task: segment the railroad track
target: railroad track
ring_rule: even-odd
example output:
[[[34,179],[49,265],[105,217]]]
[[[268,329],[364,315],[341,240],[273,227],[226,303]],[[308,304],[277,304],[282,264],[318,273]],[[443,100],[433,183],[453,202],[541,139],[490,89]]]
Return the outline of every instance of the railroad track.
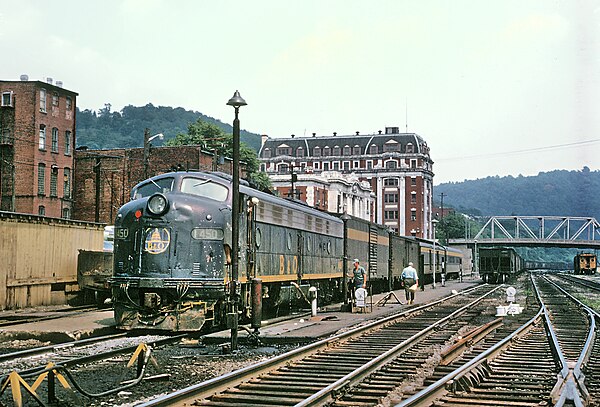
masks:
[[[451,372],[412,397],[402,402],[401,406],[432,405],[435,400],[435,405],[456,406],[506,405],[517,406],[562,405],[578,405],[598,399],[600,383],[594,378],[600,374],[600,362],[592,350],[600,351],[600,345],[592,333],[598,316],[572,296],[545,277],[532,276],[535,289],[542,306],[538,314],[516,332],[465,365]]]
[[[100,309],[97,305],[85,305],[83,306],[71,307],[53,311],[51,313],[44,315],[32,315],[28,314],[22,315],[17,314],[5,315],[0,318],[0,327],[5,327],[50,320],[72,316],[92,311],[96,311]]]
[[[460,329],[474,323],[488,322],[495,318],[488,312],[499,300],[492,295],[503,287],[480,286],[465,292],[364,326],[307,346],[257,365],[184,389],[144,404],[144,406],[183,405],[229,406],[234,405],[317,405],[333,401],[337,396],[353,387],[357,389],[362,382],[384,366],[390,371],[411,372],[426,361],[438,348],[459,335]],[[390,385],[381,382],[368,384],[360,394],[376,401],[381,391],[389,391]],[[390,367],[389,363],[397,359],[402,354],[398,364]],[[356,404],[358,398],[349,402]]]

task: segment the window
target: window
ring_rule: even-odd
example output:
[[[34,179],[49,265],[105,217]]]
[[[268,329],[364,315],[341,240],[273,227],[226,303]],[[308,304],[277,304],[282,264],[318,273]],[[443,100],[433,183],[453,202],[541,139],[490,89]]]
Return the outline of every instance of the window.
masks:
[[[417,182],[416,177],[411,177],[411,186],[417,186]]]
[[[339,171],[340,167],[339,162],[334,162],[333,165],[333,170],[338,171]]]
[[[411,221],[416,221],[416,211],[415,209],[411,209]]]
[[[351,154],[355,155],[359,155],[361,154],[361,150],[360,146],[356,145],[353,148],[353,153]]]
[[[334,146],[333,151],[333,155],[335,156],[339,156],[340,154],[340,147],[338,146]]]
[[[62,213],[62,218],[66,219],[70,219],[70,209],[68,208],[63,208]]]
[[[353,164],[353,168],[359,168],[360,166],[360,161],[354,161]]]
[[[63,197],[68,200],[71,196],[70,192],[71,176],[71,172],[70,168],[65,168],[64,171],[64,178],[63,193]]]
[[[266,158],[270,158],[271,156],[271,150],[267,148],[263,151],[263,157]]]
[[[329,169],[329,162],[324,162],[323,165],[323,169],[324,171],[328,171]]]
[[[55,153],[59,152],[58,151],[58,128],[54,127],[53,129],[52,127],[51,144],[51,151]]]
[[[412,191],[414,192],[411,192],[411,202],[412,204],[416,204],[417,203],[417,199],[416,192]]]
[[[43,216],[45,216],[45,206],[41,205],[38,208],[38,215]]]
[[[384,219],[387,220],[397,220],[398,218],[398,211],[396,210],[388,210],[384,211]]]
[[[283,174],[285,174],[289,172],[289,166],[286,164],[280,164],[278,168],[278,173]]]
[[[46,111],[46,90],[44,89],[40,89],[40,111],[45,113]]]
[[[398,194],[396,193],[385,193],[384,196],[384,202],[387,203],[397,203],[398,201]]]
[[[65,134],[65,155],[70,155],[71,153],[71,133],[70,131],[66,131]]]
[[[50,196],[53,197],[57,197],[57,192],[58,172],[58,167],[57,167],[53,165],[51,169],[50,180]]]
[[[12,107],[13,105],[13,92],[11,91],[9,92],[4,92],[2,93],[1,106],[8,106]]]
[[[284,146],[282,147],[278,147],[277,150],[277,155],[289,155],[291,154],[290,150],[291,150],[288,146]]]
[[[349,145],[347,145],[343,147],[343,155],[351,155],[351,149]]]
[[[391,160],[386,162],[386,168],[389,169],[396,169],[397,167],[397,162],[395,160]]]
[[[417,166],[417,160],[410,160],[410,163],[411,169],[415,169]]]
[[[321,156],[321,151],[320,147],[316,146],[317,147],[314,147],[313,151],[313,155],[316,156]]]
[[[414,148],[412,143],[408,143],[406,146],[406,153],[412,153],[414,152]]]
[[[384,180],[384,186],[397,186],[398,184],[398,179],[396,178],[387,178],[385,179]]]
[[[71,110],[72,108],[72,98],[69,96],[67,96],[66,99],[66,110]]]
[[[52,105],[54,106],[58,106],[59,104],[59,96],[57,92],[54,92],[52,95]]]
[[[139,199],[144,197],[148,197],[158,192],[164,194],[172,191],[174,178],[163,178],[161,179],[146,183],[137,188],[132,191],[132,199]]]
[[[39,149],[41,150],[45,150],[46,146],[46,126],[42,124],[40,125],[39,138]]]
[[[323,148],[323,156],[329,156],[331,152],[331,150],[329,146],[327,146]]]
[[[366,161],[366,166],[367,170],[371,170],[373,167],[373,162],[371,161]]]
[[[378,146],[374,144],[370,145],[369,154],[373,155],[378,154]]]
[[[39,164],[38,165],[38,195],[45,195],[45,164],[41,163]]]
[[[314,162],[313,165],[314,170],[319,170],[320,166],[319,168],[319,162]]]
[[[304,157],[304,151],[303,147],[298,147],[296,151],[296,157]]]
[[[343,170],[348,171],[350,170],[350,162],[348,161],[344,161],[343,164]]]
[[[386,142],[383,147],[383,152],[392,152],[399,151],[399,144],[395,140],[391,140],[387,142]]]
[[[181,188],[181,192],[198,196],[204,197],[223,202],[227,199],[229,190],[226,186],[208,180],[196,178],[186,178],[182,181]]]

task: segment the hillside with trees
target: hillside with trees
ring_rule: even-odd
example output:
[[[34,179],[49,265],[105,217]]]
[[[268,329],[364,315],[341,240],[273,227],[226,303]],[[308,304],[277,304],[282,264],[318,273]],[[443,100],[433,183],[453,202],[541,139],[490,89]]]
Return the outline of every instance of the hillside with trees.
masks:
[[[596,194],[600,189],[600,171],[591,171],[587,166],[578,171],[557,170],[548,172],[541,172],[536,176],[523,176],[489,177],[481,179],[452,183],[446,183],[435,186],[434,193],[438,206],[440,199],[440,194],[444,193],[444,205],[455,208],[459,212],[483,216],[503,215],[566,216],[594,217],[600,220],[600,201],[596,198]]]
[[[86,146],[92,149],[127,148],[143,147],[144,129],[149,128],[152,134],[161,133],[165,135],[164,143],[180,134],[186,133],[190,124],[200,121],[214,125],[225,133],[232,134],[232,126],[198,112],[186,110],[180,107],[176,108],[160,106],[149,104],[141,107],[127,106],[120,111],[111,111],[111,104],[105,104],[103,108],[95,111],[89,109],[81,110],[77,109],[76,117],[77,147]],[[260,147],[260,135],[241,130],[240,139],[257,152]],[[160,140],[154,140],[153,145],[160,145]]]

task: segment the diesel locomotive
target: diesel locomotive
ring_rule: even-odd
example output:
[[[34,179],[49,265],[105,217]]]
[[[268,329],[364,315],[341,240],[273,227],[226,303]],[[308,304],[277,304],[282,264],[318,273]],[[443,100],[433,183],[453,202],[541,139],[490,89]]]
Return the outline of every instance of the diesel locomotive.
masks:
[[[195,331],[207,327],[225,327],[231,302],[236,301],[239,320],[249,319],[252,315],[253,296],[257,296],[255,282],[260,278],[261,309],[273,311],[297,301],[307,301],[310,286],[317,287],[319,305],[342,299],[344,258],[359,258],[368,273],[368,282],[373,291],[384,291],[399,287],[401,270],[411,261],[417,265],[425,280],[432,275],[424,267],[422,259],[426,241],[396,235],[383,226],[349,216],[338,216],[320,211],[299,202],[280,198],[252,188],[244,181],[240,181],[238,283],[232,291],[232,178],[227,174],[202,172],[173,172],[153,177],[138,184],[132,189],[130,202],[121,207],[116,217],[114,232],[114,262],[111,283],[115,319],[119,328],[126,329],[148,328],[175,331]],[[436,250],[440,258],[439,267],[445,267],[443,261],[449,254],[441,248]]]

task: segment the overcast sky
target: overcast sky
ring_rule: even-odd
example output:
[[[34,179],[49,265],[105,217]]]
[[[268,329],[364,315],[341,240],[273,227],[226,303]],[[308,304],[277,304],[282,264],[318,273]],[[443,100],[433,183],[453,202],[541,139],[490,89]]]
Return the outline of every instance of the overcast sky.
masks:
[[[5,1],[0,11],[0,80],[18,80],[20,74],[28,74],[30,80],[61,79],[65,88],[79,93],[78,108],[97,110],[109,102],[116,111],[127,105],[141,106],[149,103],[198,111],[228,123],[233,120],[233,109],[225,104],[237,88],[249,104],[240,111],[241,126],[246,130],[275,137],[294,135],[371,133],[393,125],[421,135],[431,147],[436,184],[495,175],[531,175],[555,169],[600,168],[600,2],[580,0],[570,1],[480,1],[401,1],[306,0],[298,1],[169,1],[165,0],[41,1]]]

